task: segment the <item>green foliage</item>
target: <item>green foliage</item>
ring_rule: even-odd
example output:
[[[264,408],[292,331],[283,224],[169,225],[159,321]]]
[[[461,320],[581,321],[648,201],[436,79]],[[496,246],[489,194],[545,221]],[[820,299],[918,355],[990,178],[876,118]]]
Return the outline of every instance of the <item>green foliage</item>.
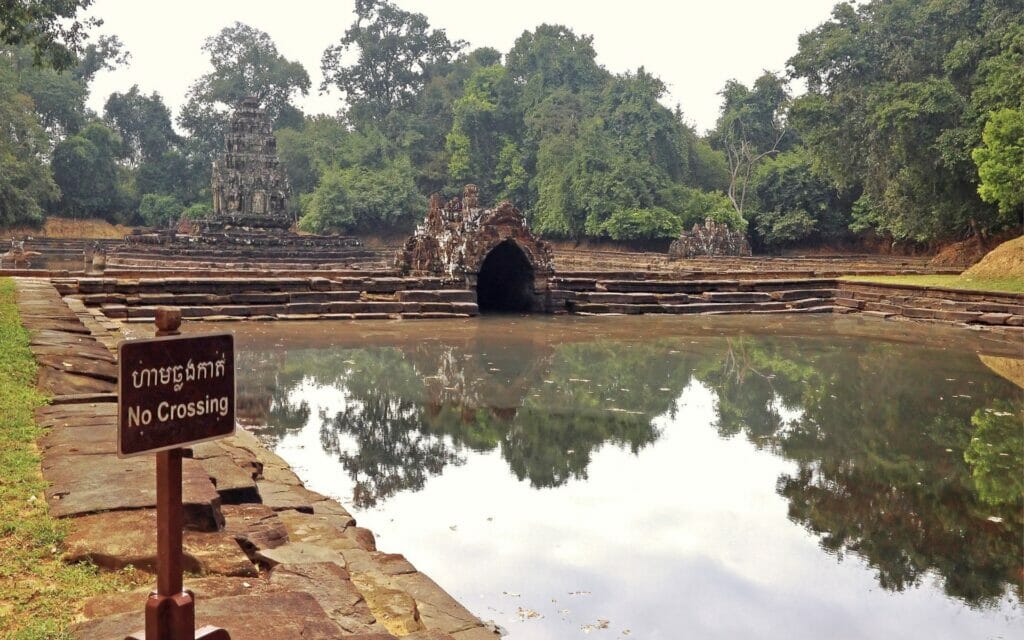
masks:
[[[426,199],[416,189],[413,170],[409,161],[400,159],[387,163],[378,169],[361,166],[329,169],[323,174],[317,187],[302,203],[303,214],[298,226],[305,231],[321,232],[328,230],[350,232],[356,231],[367,232],[392,229],[409,230],[426,212]]]
[[[155,92],[149,96],[142,95],[137,85],[133,85],[127,93],[114,93],[109,96],[104,108],[104,120],[120,135],[123,145],[122,156],[135,166],[143,162],[152,162],[158,160],[179,142],[179,137],[173,130],[170,111],[164,104],[162,98]]]
[[[726,192],[738,215],[743,218],[752,186],[752,179],[759,166],[776,154],[786,150],[795,143],[796,137],[785,121],[785,113],[789,100],[789,93],[785,80],[781,77],[766,71],[750,88],[735,80],[728,81],[720,93],[723,98],[723,103],[715,129],[709,135],[710,143],[725,156],[727,172],[727,183]]]
[[[223,146],[223,137],[230,114],[239,101],[247,97],[256,97],[272,121],[284,120],[289,127],[296,123],[295,109],[290,102],[295,93],[306,95],[310,87],[310,78],[301,63],[288,60],[279,53],[273,41],[267,33],[237,21],[206,40],[202,48],[208,56],[213,70],[199,78],[190,88],[178,119],[178,124],[190,133],[190,155],[207,169],[215,154]]]
[[[429,66],[446,62],[464,46],[463,41],[450,42],[443,29],[431,29],[425,15],[405,11],[387,0],[355,0],[356,20],[337,44],[326,48],[322,58],[323,81],[321,91],[333,86],[343,93],[357,122],[383,125],[391,112],[408,108],[427,81]],[[354,63],[345,64],[355,54]]]
[[[152,227],[164,228],[169,227],[177,223],[183,212],[184,208],[175,196],[160,194],[148,193],[142,196],[138,212],[139,216],[145,225]]]
[[[76,54],[82,51],[87,34],[87,29],[100,25],[102,21],[95,18],[77,19],[78,12],[92,5],[93,0],[21,0],[2,2],[0,14],[0,43],[17,46],[24,45],[31,50],[36,65],[62,69],[70,68],[76,61]]]
[[[119,184],[117,158],[122,150],[122,141],[115,132],[100,122],[92,122],[84,127],[80,133],[67,138],[56,146],[53,153],[52,167],[55,180],[61,191],[59,210],[65,215],[73,217],[101,217],[112,220],[121,210],[122,194]]]
[[[57,198],[58,190],[49,168],[44,161],[48,148],[47,136],[34,111],[32,100],[28,95],[17,90],[14,68],[8,57],[0,54],[0,122],[5,123],[0,129],[0,227],[41,224],[43,220],[43,206]]]
[[[976,169],[971,160],[971,150],[979,144],[988,113],[1004,108],[1019,108],[1022,92],[1021,66],[1024,31],[1019,3],[1012,0],[984,0],[968,3],[950,1],[878,0],[858,5],[837,4],[831,20],[800,37],[799,52],[789,61],[794,77],[806,80],[809,92],[794,102],[790,117],[823,170],[841,189],[862,190],[872,206],[856,214],[856,229],[870,228],[899,239],[923,242],[997,229],[1003,224],[992,207],[979,200]]]
[[[602,225],[602,232],[613,240],[647,240],[671,238],[678,237],[682,227],[681,219],[677,214],[660,207],[653,207],[649,209],[637,209],[631,210],[621,209],[614,212]]]
[[[1019,223],[1024,205],[1024,108],[1001,110],[992,114],[983,131],[983,145],[973,151],[972,156],[977,165],[980,182],[978,192],[984,201],[998,205],[1000,213],[1012,223]]]
[[[757,243],[772,248],[812,240],[828,240],[843,236],[850,221],[849,215],[844,215],[845,208],[837,192],[813,167],[813,156],[803,147],[797,147],[792,150],[767,159],[757,169],[752,181],[752,192],[755,198],[754,210],[749,214]]]
[[[198,221],[210,217],[214,212],[211,204],[203,202],[197,202],[187,207],[182,211],[182,215],[189,220]]]

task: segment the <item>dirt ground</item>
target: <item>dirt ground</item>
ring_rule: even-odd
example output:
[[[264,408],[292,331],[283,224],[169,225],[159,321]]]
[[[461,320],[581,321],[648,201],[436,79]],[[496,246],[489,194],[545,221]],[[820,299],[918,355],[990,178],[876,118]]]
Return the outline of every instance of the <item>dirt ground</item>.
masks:
[[[988,253],[976,264],[962,274],[962,278],[967,280],[1002,277],[1024,277],[1024,235],[1003,243]]]
[[[7,238],[14,238],[21,239],[27,237],[109,239],[119,239],[132,232],[132,227],[112,224],[104,220],[96,219],[72,219],[49,217],[42,228],[13,228],[0,230],[0,239]]]

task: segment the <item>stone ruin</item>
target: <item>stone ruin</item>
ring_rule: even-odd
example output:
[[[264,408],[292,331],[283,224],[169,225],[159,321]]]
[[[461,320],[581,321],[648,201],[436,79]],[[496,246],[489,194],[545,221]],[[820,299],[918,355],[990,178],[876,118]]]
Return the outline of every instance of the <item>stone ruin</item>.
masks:
[[[433,194],[425,221],[405,243],[396,257],[396,266],[402,274],[438,276],[476,290],[481,310],[525,311],[543,309],[548,277],[554,273],[553,257],[549,246],[531,232],[522,213],[507,200],[490,209],[481,208],[477,186],[470,184],[465,187],[463,195],[445,202],[440,194]]]
[[[270,121],[257,98],[247,97],[240,102],[231,118],[222,156],[213,163],[212,176],[213,215],[201,225],[210,230],[235,228],[250,229],[288,229],[295,220],[286,210],[290,189],[287,177],[277,158],[275,139]]]
[[[688,258],[710,256],[751,256],[752,252],[746,236],[743,232],[731,230],[726,224],[716,223],[710,218],[706,218],[703,226],[698,223],[694,225],[691,231],[683,231],[679,238],[673,241],[669,248],[669,256],[675,258]]]

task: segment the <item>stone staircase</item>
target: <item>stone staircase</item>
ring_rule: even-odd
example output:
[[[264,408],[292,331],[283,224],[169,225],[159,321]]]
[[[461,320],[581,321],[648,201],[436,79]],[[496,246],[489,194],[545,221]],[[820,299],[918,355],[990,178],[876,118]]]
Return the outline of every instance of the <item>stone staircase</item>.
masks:
[[[637,314],[650,313],[683,314],[774,313],[845,313],[853,310],[833,304],[837,293],[835,279],[709,280],[671,280],[656,278],[633,279],[585,277],[572,277],[557,277],[552,279],[551,301],[555,313],[601,314]]]
[[[467,318],[478,314],[475,294],[471,290],[446,288],[440,278],[363,277],[352,276],[328,279],[323,277],[193,278],[56,278],[53,283],[61,295],[77,298],[89,308],[99,308],[106,317],[132,322],[151,322],[158,306],[176,306],[181,309],[183,317],[211,321],[245,319],[262,320]]]

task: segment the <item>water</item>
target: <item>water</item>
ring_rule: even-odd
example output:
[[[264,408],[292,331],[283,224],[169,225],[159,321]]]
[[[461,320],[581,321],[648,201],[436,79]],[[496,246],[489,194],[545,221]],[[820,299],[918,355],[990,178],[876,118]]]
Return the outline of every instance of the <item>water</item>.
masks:
[[[478,615],[501,624],[515,639],[610,638],[1022,638],[1024,436],[1022,391],[986,366],[975,351],[1020,355],[1020,345],[994,343],[972,332],[852,318],[615,318],[485,318],[456,322],[237,324],[239,416],[293,466],[310,488],[337,498],[378,535],[379,548],[403,553]]]

